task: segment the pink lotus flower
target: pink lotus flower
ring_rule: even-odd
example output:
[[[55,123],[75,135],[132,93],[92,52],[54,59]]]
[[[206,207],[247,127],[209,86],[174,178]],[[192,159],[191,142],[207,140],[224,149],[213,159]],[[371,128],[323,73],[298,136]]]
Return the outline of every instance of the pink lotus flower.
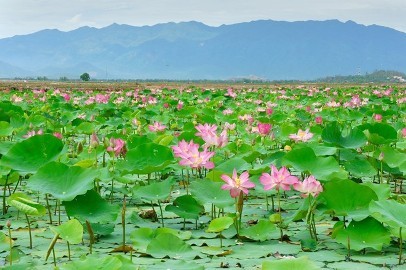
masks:
[[[405,138],[406,138],[406,128],[403,128],[401,131],[402,137]]]
[[[380,114],[374,114],[374,120],[377,122],[381,122],[382,120],[382,115]]]
[[[63,138],[63,135],[59,132],[54,132],[53,134],[56,138],[61,139]]]
[[[274,188],[278,191],[281,187],[284,190],[290,190],[290,186],[295,184],[299,181],[297,177],[291,175],[289,171],[285,168],[287,167],[282,167],[278,172],[277,168],[273,165],[271,165],[271,174],[265,173],[263,173],[260,177],[260,181],[264,186],[264,190],[269,190]]]
[[[266,114],[269,115],[271,115],[273,113],[273,109],[271,108],[267,108],[266,110]]]
[[[110,95],[108,94],[102,95],[104,94],[97,94],[95,97],[95,99],[96,103],[107,104],[110,98]]]
[[[313,136],[313,133],[310,133],[308,128],[304,131],[300,129],[299,130],[297,133],[298,134],[291,134],[290,133],[289,138],[294,140],[296,142],[300,141],[305,142],[309,141]]]
[[[180,165],[185,166],[189,166],[194,169],[198,169],[203,168],[210,169],[214,168],[214,163],[210,161],[210,158],[214,156],[215,152],[210,152],[205,149],[201,152],[199,152],[197,148],[193,147],[193,148],[189,149],[187,158],[182,158],[179,163]]]
[[[179,145],[172,146],[172,149],[174,153],[175,157],[185,158],[186,160],[189,156],[192,148],[193,149],[195,148],[198,149],[199,147],[199,145],[193,142],[193,140],[192,139],[189,143],[184,140],[181,141],[177,144]]]
[[[195,134],[196,136],[205,137],[212,136],[216,134],[217,126],[213,124],[214,125],[206,124],[208,123],[204,124],[205,125],[200,124],[195,127],[198,132]]]
[[[258,123],[258,132],[261,136],[265,136],[269,134],[271,130],[272,125],[267,123]]]
[[[27,134],[22,136],[24,138],[29,138],[36,135],[42,135],[43,133],[43,131],[44,130],[40,129],[37,131],[33,130],[28,132]]]
[[[70,101],[71,98],[69,94],[65,93],[62,93],[61,95],[64,99],[66,102]]]
[[[179,101],[177,105],[177,110],[181,110],[183,107],[184,103],[181,101]]]
[[[305,178],[303,182],[298,181],[297,183],[293,184],[294,189],[298,191],[303,193],[301,197],[308,197],[310,193],[313,197],[319,196],[317,195],[324,190],[320,182],[316,180],[314,176],[308,176],[310,177]]]
[[[99,140],[95,132],[93,132],[90,138],[90,146],[94,148],[96,148],[99,144]]]
[[[114,152],[115,156],[119,156],[121,153],[124,157],[127,151],[127,150],[125,146],[125,141],[121,139],[119,139],[111,138],[109,142],[110,142],[110,144],[107,148],[106,150],[109,152]]]
[[[214,168],[214,163],[209,160],[210,158],[214,156],[215,152],[210,152],[205,149],[201,152],[199,152],[199,145],[193,142],[193,140],[188,143],[184,140],[182,140],[176,146],[172,146],[172,149],[176,157],[180,157],[181,159],[179,162],[180,165],[185,166],[189,166],[193,168],[199,169],[203,167],[207,169],[211,169]]]
[[[149,125],[148,128],[151,132],[158,132],[162,131],[166,129],[166,126],[162,124],[159,122],[155,121],[153,124],[154,125]]]
[[[201,125],[203,124],[200,124],[195,127],[196,128],[198,132],[194,135],[199,136],[205,141],[205,143],[204,147],[206,147],[206,148],[211,146],[220,147],[220,148],[226,145],[228,142],[227,130],[223,130],[220,134],[221,135],[217,135],[216,130],[217,130],[217,126],[213,124],[214,125],[207,124]]]
[[[317,116],[315,119],[316,124],[322,124],[323,122],[323,120],[321,116]]]
[[[255,184],[249,180],[249,175],[247,171],[243,172],[239,177],[236,170],[234,168],[232,177],[227,176],[229,175],[223,174],[220,178],[227,183],[220,187],[224,190],[230,190],[230,196],[234,198],[238,197],[241,191],[245,194],[248,194],[248,189],[251,188],[255,187]]]

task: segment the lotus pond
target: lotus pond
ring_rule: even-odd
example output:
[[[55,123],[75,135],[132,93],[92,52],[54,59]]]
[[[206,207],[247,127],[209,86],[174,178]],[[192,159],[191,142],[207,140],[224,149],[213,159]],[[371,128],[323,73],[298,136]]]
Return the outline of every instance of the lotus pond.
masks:
[[[237,269],[405,269],[404,242],[406,238],[406,197],[403,185],[406,173],[406,87],[377,85],[345,86],[297,85],[287,86],[265,85],[220,86],[113,84],[51,84],[35,87],[28,84],[4,86],[0,97],[0,180],[2,199],[2,214],[0,220],[0,266],[9,269]]]

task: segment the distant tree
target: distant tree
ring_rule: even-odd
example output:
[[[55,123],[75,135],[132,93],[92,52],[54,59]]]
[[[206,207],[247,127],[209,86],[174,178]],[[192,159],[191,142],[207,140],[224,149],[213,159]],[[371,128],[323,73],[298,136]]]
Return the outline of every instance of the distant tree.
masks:
[[[38,76],[37,79],[39,81],[46,81],[49,79],[45,76]]]
[[[83,73],[80,77],[81,80],[84,81],[89,81],[90,79],[90,75],[87,73]]]
[[[66,76],[63,76],[59,78],[59,81],[65,82],[69,80]]]

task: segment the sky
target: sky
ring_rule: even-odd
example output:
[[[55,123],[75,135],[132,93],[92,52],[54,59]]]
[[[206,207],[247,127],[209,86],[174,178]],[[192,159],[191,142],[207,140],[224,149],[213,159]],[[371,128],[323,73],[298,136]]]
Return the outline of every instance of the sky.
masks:
[[[113,23],[124,24],[139,26],[170,22],[199,21],[211,26],[216,26],[263,19],[267,19],[279,21],[296,21],[337,19],[344,22],[350,20],[366,25],[376,24],[396,29],[406,33],[406,0],[198,0],[76,0],[0,0],[0,38],[33,33],[45,29],[58,29],[62,31],[69,31],[84,26],[89,26],[99,28],[107,26]]]

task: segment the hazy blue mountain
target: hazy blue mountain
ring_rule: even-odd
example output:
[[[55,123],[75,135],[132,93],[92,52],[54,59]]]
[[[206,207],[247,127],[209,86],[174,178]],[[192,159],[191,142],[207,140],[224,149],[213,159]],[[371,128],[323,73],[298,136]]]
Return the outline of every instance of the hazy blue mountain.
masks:
[[[385,69],[406,72],[406,33],[380,26],[365,26],[349,21],[344,23],[336,20],[321,21],[286,22],[263,20],[216,27],[211,27],[198,22],[168,23],[139,27],[114,24],[100,29],[84,27],[68,32],[63,32],[56,30],[44,30],[33,34],[0,39],[0,77],[31,76],[46,76],[50,78],[68,77],[77,78],[84,72],[89,72],[92,78],[103,79],[227,79],[253,76],[265,79],[310,79],[338,75],[351,75]]]

